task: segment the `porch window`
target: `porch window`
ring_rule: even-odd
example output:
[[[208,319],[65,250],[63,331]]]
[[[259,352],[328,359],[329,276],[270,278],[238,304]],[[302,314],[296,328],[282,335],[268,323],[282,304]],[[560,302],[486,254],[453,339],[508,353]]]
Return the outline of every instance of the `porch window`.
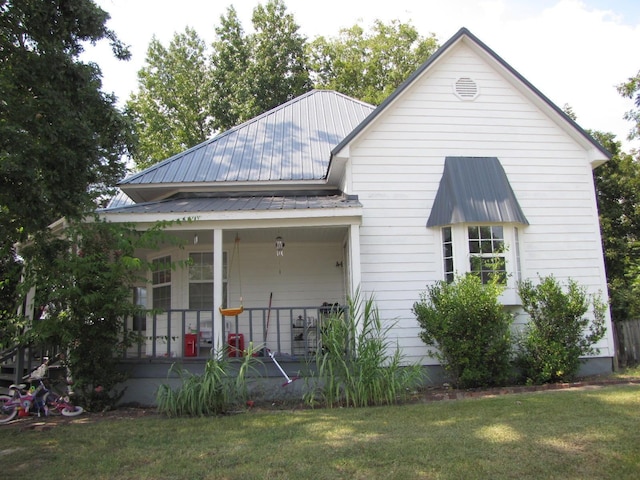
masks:
[[[171,310],[171,256],[165,256],[152,260],[152,305],[153,309],[164,310]]]
[[[197,253],[190,253],[189,257],[190,261],[189,266],[189,310],[213,310],[213,253],[209,252],[199,252]]]

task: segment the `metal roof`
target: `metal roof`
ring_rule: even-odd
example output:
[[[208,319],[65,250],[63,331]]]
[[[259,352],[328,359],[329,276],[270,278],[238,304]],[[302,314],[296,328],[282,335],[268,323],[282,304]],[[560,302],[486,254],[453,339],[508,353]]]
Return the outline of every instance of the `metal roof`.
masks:
[[[463,223],[512,223],[529,224],[517,200],[502,166],[497,157],[446,157],[442,176],[430,216],[427,222],[427,227],[431,227]]]
[[[125,191],[138,185],[216,182],[247,182],[320,180],[326,177],[331,151],[343,138],[374,110],[372,106],[334,91],[322,90],[313,90],[307,93],[149,168],[123,180],[120,185]]]
[[[310,209],[339,208],[350,208],[362,206],[356,196],[336,193],[328,195],[259,195],[212,197],[203,196],[176,197],[160,201],[119,206],[100,210],[99,213],[117,214],[122,213],[149,213],[153,214],[214,212],[243,211],[291,210]]]

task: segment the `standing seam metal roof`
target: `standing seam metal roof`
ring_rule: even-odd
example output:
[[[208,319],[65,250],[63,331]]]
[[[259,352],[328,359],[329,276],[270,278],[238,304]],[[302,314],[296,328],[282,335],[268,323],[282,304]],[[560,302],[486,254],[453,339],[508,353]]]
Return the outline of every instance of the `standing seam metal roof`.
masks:
[[[120,184],[123,188],[132,187],[137,184],[162,184],[216,182],[244,182],[320,180],[326,177],[331,150],[373,111],[375,107],[334,91],[324,90],[313,90],[234,128],[123,180]]]
[[[442,177],[426,227],[431,227],[464,223],[512,223],[529,224],[517,200],[502,166],[497,157],[446,157]]]

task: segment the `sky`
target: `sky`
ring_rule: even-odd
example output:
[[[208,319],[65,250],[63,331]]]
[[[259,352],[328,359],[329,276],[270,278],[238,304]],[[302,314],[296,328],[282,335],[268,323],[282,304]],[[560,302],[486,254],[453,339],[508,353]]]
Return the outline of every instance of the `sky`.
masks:
[[[634,124],[622,118],[633,106],[632,100],[621,98],[615,87],[640,72],[640,0],[320,0],[284,0],[288,11],[293,14],[302,34],[311,40],[317,36],[336,37],[340,29],[359,24],[368,29],[374,20],[411,22],[422,36],[434,34],[441,45],[464,26],[486,44],[558,106],[570,105],[577,116],[577,123],[584,128],[614,133],[627,151],[640,147],[640,141],[629,142],[626,137]],[[144,65],[147,47],[154,36],[167,47],[175,34],[190,26],[209,44],[216,38],[214,30],[230,5],[234,6],[246,32],[251,30],[251,15],[254,8],[267,0],[95,0],[98,5],[111,15],[108,25],[124,43],[130,45],[132,59],[127,62],[115,60],[106,42],[87,49],[83,59],[94,61],[102,68],[104,92],[115,93],[121,106],[138,87],[137,73]]]

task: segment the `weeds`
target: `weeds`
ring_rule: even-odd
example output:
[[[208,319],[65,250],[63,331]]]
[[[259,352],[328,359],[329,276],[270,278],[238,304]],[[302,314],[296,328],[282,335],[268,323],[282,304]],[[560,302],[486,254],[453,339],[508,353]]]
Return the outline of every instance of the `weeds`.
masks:
[[[169,384],[162,384],[158,390],[156,400],[159,412],[173,417],[182,416],[200,416],[215,415],[224,413],[237,404],[243,403],[247,396],[246,378],[248,373],[254,369],[255,363],[260,362],[253,355],[255,351],[251,343],[241,362],[232,364],[229,360],[224,349],[220,349],[218,354],[209,359],[206,363],[204,371],[202,375],[192,373],[177,364],[172,365],[169,374],[176,372],[181,381],[181,386],[173,390]]]
[[[398,346],[393,344],[387,337],[393,325],[384,327],[372,297],[361,303],[358,293],[354,299],[349,299],[348,312],[336,310],[323,322],[321,331],[322,347],[317,353],[314,359],[315,373],[311,375],[309,381],[314,383],[303,397],[310,406],[320,401],[330,407],[341,405],[359,407],[396,403],[404,398],[423,382],[424,374],[421,365],[403,366],[401,352]]]

